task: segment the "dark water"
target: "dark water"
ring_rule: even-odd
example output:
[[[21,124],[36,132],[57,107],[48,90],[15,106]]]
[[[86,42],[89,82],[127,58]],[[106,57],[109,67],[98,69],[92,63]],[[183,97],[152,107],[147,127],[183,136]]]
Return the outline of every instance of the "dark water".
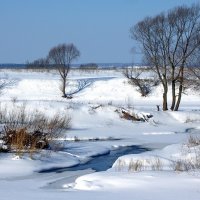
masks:
[[[102,171],[104,171],[112,167],[113,163],[117,160],[118,157],[129,154],[138,154],[147,151],[149,151],[149,149],[141,147],[142,146],[131,146],[127,147],[122,147],[118,149],[110,151],[109,153],[104,155],[92,157],[92,159],[86,163],[82,164],[79,164],[72,167],[60,168],[52,168],[47,170],[43,170],[38,173],[48,173],[52,172],[61,173],[67,171],[75,171],[82,170],[91,169],[97,172]]]

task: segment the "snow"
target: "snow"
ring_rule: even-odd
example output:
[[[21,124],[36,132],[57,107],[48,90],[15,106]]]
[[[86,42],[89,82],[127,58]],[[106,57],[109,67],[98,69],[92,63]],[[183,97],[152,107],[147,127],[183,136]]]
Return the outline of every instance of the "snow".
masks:
[[[179,112],[165,111],[167,112],[157,111],[156,105],[162,105],[162,90],[161,86],[156,87],[148,97],[141,97],[136,88],[128,84],[120,70],[103,70],[92,72],[72,70],[69,77],[69,91],[73,90],[77,80],[83,79],[91,82],[85,89],[73,95],[73,99],[63,99],[59,90],[60,78],[56,71],[46,72],[31,72],[24,70],[19,71],[5,70],[1,75],[4,79],[15,80],[15,84],[4,89],[0,97],[1,109],[7,107],[8,111],[25,104],[27,112],[40,111],[49,116],[58,112],[66,114],[72,118],[71,129],[64,133],[63,137],[59,139],[63,148],[56,152],[43,151],[32,159],[26,154],[20,157],[10,153],[0,153],[0,182],[1,200],[14,199],[34,199],[38,198],[43,199],[119,199],[124,198],[129,199],[178,200],[199,199],[200,193],[200,170],[194,170],[187,172],[174,172],[174,163],[178,161],[194,161],[200,146],[189,147],[187,141],[190,135],[199,137],[200,108],[200,93],[189,90],[187,95],[184,94]],[[106,154],[111,150],[134,145],[138,145],[151,149],[145,153],[124,155],[118,158],[109,170],[101,172],[95,172],[91,169],[76,171],[68,171],[60,173],[51,172],[47,173],[37,173],[42,170],[75,166],[81,163],[86,163],[96,156]],[[153,115],[144,122],[127,120],[121,117],[119,111],[124,110],[141,117]],[[134,171],[136,162],[143,164],[138,170]],[[4,145],[0,140],[0,146]]]
[[[0,173],[0,175],[1,179],[2,179],[10,177],[14,177],[28,175],[32,173],[36,168],[35,164],[37,163],[30,161],[32,160],[26,160],[18,159],[15,157],[10,157],[10,156],[6,158],[2,158],[2,156],[1,156]]]
[[[96,173],[89,175],[80,177],[76,180],[76,184],[75,188],[79,190],[99,191],[110,192],[114,193],[113,196],[116,199],[124,198],[129,199],[153,199],[157,200],[162,199],[169,199],[173,200],[178,199],[184,200],[191,199],[195,200],[199,199],[199,186],[200,182],[199,178],[191,175],[185,174],[181,174],[165,172],[142,172],[133,174],[120,172],[103,172],[101,173]]]

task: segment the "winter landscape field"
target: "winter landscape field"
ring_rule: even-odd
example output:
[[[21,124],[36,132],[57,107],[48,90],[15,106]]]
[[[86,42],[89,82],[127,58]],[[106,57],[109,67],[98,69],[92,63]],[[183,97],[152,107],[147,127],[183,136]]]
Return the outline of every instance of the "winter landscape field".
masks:
[[[49,117],[56,113],[61,113],[71,118],[70,128],[63,132],[62,137],[57,139],[60,145],[57,151],[43,150],[33,154],[31,159],[29,154],[25,152],[17,155],[17,152],[0,154],[0,188],[1,200],[12,199],[116,199],[165,199],[198,200],[200,195],[200,176],[198,168],[192,167],[194,165],[199,165],[200,145],[199,141],[200,133],[200,93],[195,91],[188,91],[183,96],[180,110],[176,112],[172,111],[157,111],[157,105],[162,105],[162,87],[156,86],[148,97],[142,97],[137,88],[130,85],[120,69],[116,70],[104,70],[92,71],[70,70],[67,92],[76,90],[77,84],[81,80],[87,82],[87,87],[73,95],[72,99],[62,98],[59,88],[60,78],[57,71],[41,72],[26,70],[1,70],[1,79],[14,82],[3,90],[0,98],[1,104],[1,113],[5,107],[8,112],[14,108],[19,109],[25,105],[26,113],[41,112]],[[125,118],[122,111],[139,116],[142,121],[136,121]]]
[[[0,161],[0,200],[163,200],[200,200],[200,0],[194,0],[58,0],[0,0]]]

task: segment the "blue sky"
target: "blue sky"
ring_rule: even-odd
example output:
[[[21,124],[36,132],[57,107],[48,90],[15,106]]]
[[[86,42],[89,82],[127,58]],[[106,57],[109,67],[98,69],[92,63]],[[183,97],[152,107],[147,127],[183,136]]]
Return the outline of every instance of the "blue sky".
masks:
[[[130,52],[131,47],[136,46],[135,42],[130,38],[129,29],[140,20],[147,16],[151,16],[179,5],[190,5],[194,3],[200,2],[200,0],[0,0],[0,63],[24,63],[28,60],[31,61],[38,58],[46,56],[50,48],[61,43],[69,43],[73,42],[81,52],[81,56],[76,63],[98,62],[96,63],[111,62],[132,62],[133,57]],[[140,55],[134,55],[134,61],[139,62]]]

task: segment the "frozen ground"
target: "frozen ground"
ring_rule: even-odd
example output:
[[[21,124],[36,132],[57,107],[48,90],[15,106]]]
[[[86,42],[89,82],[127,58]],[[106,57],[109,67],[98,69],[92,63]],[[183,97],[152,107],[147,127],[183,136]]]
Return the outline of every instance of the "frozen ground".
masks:
[[[59,77],[56,72],[46,73],[19,71],[7,71],[1,72],[1,77],[6,79],[15,80],[15,84],[4,90],[0,97],[1,107],[6,107],[18,106],[25,103],[29,112],[35,109],[43,111],[48,115],[58,112],[67,112],[72,118],[72,127],[61,140],[64,147],[62,151],[51,153],[51,156],[46,156],[47,152],[41,152],[45,154],[34,161],[25,156],[20,160],[12,154],[0,154],[0,200],[17,199],[75,199],[119,199],[123,198],[130,199],[164,199],[168,200],[177,199],[195,200],[200,198],[200,174],[198,170],[190,172],[175,172],[172,168],[174,162],[181,159],[194,159],[194,153],[197,147],[188,149],[186,144],[190,134],[196,136],[200,135],[200,95],[193,90],[183,97],[180,112],[156,112],[156,105],[161,105],[162,92],[160,87],[156,88],[149,97],[144,98],[131,86],[127,82],[119,71],[105,71],[90,73],[86,72],[72,71],[70,75],[69,85],[71,92],[76,86],[76,80],[85,79],[89,84],[85,89],[74,95],[73,99],[63,99],[59,90]],[[73,171],[67,171],[60,173],[39,173],[37,171],[72,166],[89,161],[92,156],[107,154],[110,150],[133,145],[140,145],[153,150],[140,154],[134,154],[122,156],[114,163],[112,168],[104,172],[93,173],[92,169]],[[122,119],[116,111],[122,107],[139,114],[151,113],[153,117],[147,122],[133,122]],[[143,162],[141,172],[134,172],[132,163],[137,161]],[[162,169],[152,169],[152,162],[157,162],[158,158]],[[80,140],[74,143],[73,140]]]

